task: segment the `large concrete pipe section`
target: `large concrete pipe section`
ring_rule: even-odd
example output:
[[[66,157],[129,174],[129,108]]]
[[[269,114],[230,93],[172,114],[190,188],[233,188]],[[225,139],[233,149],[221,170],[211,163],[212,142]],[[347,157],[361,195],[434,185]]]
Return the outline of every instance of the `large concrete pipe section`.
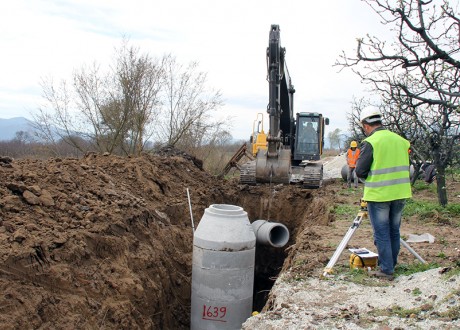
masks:
[[[343,165],[341,169],[341,175],[342,179],[346,182],[347,181],[348,173],[348,165]]]
[[[252,311],[254,278],[255,251],[256,239],[246,212],[240,207],[226,204],[214,204],[207,208],[194,234],[193,249],[191,307],[191,329],[241,329],[241,325],[250,317]]]
[[[289,232],[286,226],[282,224],[273,222],[269,222],[265,220],[257,220],[252,223],[252,227],[256,236],[256,242],[263,245],[268,245],[274,247],[282,247],[288,243],[289,239]]]

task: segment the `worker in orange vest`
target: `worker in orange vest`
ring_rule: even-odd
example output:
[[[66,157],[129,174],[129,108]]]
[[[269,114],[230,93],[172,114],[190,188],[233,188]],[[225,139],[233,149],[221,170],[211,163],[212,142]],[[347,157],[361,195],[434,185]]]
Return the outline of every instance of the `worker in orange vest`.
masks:
[[[348,188],[351,188],[351,180],[353,176],[354,186],[356,189],[358,186],[358,178],[355,172],[356,164],[360,153],[360,149],[356,147],[358,146],[356,141],[352,141],[350,144],[350,147],[347,152],[347,161],[348,169],[347,182]]]

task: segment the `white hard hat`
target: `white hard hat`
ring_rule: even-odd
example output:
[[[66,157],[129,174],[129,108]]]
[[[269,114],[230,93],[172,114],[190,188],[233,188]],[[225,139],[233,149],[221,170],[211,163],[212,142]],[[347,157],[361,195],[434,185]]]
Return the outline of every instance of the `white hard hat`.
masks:
[[[363,109],[360,115],[360,122],[364,122],[370,124],[377,122],[381,122],[382,120],[382,115],[378,108],[371,106],[370,106]]]

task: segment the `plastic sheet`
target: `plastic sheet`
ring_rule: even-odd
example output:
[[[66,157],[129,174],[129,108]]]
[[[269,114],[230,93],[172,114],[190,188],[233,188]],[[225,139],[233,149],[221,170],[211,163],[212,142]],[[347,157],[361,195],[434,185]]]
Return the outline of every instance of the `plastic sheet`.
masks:
[[[417,243],[424,242],[433,243],[435,239],[432,235],[428,233],[425,233],[420,235],[410,234],[408,236],[408,240],[407,238],[406,242],[411,243]]]

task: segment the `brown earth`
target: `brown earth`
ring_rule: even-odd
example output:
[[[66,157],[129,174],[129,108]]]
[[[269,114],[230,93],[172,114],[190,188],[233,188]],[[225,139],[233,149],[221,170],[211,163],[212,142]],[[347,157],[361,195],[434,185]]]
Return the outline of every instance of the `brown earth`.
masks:
[[[189,188],[195,227],[208,205],[222,203],[242,206],[251,221],[258,219],[276,220],[285,224],[290,230],[291,238],[286,249],[259,248],[256,257],[256,296],[255,309],[261,309],[269,287],[280,271],[290,269],[300,276],[319,275],[353,220],[336,211],[338,205],[354,205],[358,211],[360,191],[346,189],[340,179],[327,181],[319,190],[307,190],[294,186],[241,186],[235,181],[220,180],[202,170],[201,161],[170,148],[158,154],[131,158],[90,154],[81,159],[17,160],[0,159],[0,310],[1,329],[96,329],[189,329],[192,243],[193,239],[187,192]],[[404,221],[402,234],[430,232],[437,240],[433,243],[418,243],[416,250],[425,260],[447,266],[459,261],[460,219],[444,219],[437,214],[431,221],[414,217]],[[363,223],[353,238],[353,244],[373,248],[369,223]],[[448,187],[449,196],[459,202],[460,188],[458,182]],[[400,262],[413,263],[413,255],[402,250]]]

